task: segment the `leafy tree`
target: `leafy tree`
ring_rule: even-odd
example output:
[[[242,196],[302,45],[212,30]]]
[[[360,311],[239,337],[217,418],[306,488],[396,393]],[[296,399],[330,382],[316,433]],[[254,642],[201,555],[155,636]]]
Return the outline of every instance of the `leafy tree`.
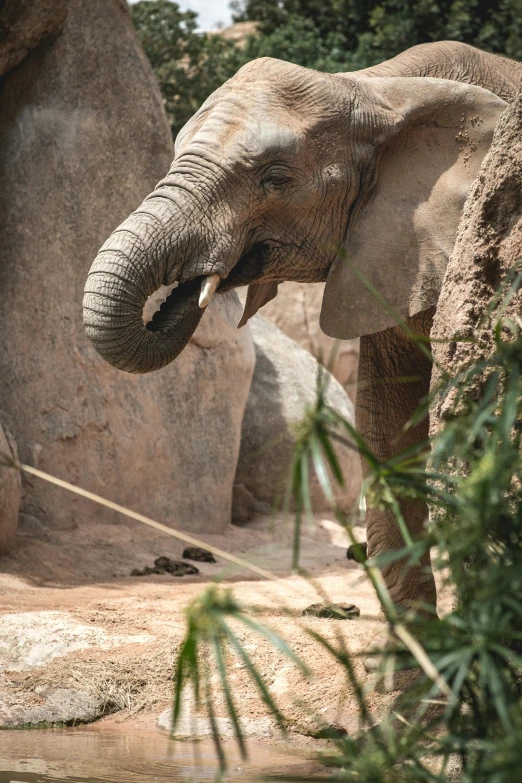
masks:
[[[157,78],[174,137],[209,95],[225,81],[232,76],[244,61],[244,57],[236,45],[218,35],[197,34],[197,13],[190,11],[181,11],[177,3],[166,0],[142,0],[130,7],[135,27]]]
[[[342,34],[333,32],[323,38],[311,19],[297,16],[290,23],[282,25],[269,35],[250,36],[244,50],[244,55],[247,60],[266,56],[284,60],[317,70],[329,72],[345,70],[344,41]]]
[[[299,64],[308,65],[314,50],[318,52],[318,62],[324,61],[323,48],[332,51],[330,71],[340,67],[348,70],[370,66],[394,56],[405,49],[416,44],[446,39],[457,40],[517,59],[522,59],[522,0],[363,0],[256,0],[234,0],[235,21],[252,20],[259,22],[261,35],[270,40],[264,40],[263,47],[276,51],[279,45],[298,38],[303,19],[307,21],[309,51]],[[277,55],[282,59],[291,59],[282,47]],[[295,46],[289,50],[294,55]]]

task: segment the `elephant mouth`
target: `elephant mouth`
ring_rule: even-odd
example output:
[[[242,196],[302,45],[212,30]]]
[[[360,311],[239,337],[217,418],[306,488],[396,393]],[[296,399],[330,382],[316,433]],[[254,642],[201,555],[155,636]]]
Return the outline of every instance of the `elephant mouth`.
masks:
[[[245,286],[267,276],[270,265],[270,246],[266,243],[256,243],[247,251],[243,254],[227,276],[222,278],[216,293],[221,294],[238,287]],[[174,313],[183,305],[189,305],[191,309],[197,308],[197,300],[206,276],[201,275],[191,278],[185,279],[172,290],[146,325],[147,330],[153,332],[162,331]]]
[[[227,277],[221,281],[218,291],[224,292],[237,287],[244,286],[266,277],[270,273],[270,269],[272,262],[271,255],[272,243],[260,242],[254,244],[245,252],[241,256],[239,260],[231,270]]]
[[[153,332],[159,332],[163,330],[170,320],[170,317],[179,309],[181,305],[187,305],[191,299],[192,309],[197,307],[197,297],[201,288],[202,281],[204,280],[204,276],[198,276],[176,286],[161,304],[159,308],[153,315],[150,321],[145,324],[147,330]]]

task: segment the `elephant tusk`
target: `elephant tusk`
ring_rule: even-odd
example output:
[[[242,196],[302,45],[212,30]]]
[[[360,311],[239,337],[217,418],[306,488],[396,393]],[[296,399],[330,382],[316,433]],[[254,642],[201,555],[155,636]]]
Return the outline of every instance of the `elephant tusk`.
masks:
[[[200,296],[199,299],[199,307],[202,308],[206,307],[210,302],[222,278],[217,274],[212,274],[205,278],[202,283]]]

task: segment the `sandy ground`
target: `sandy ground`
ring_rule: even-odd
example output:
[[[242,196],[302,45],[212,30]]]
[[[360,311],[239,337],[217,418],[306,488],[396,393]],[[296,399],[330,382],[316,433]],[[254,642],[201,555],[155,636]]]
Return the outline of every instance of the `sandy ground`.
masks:
[[[263,674],[295,737],[313,736],[322,724],[336,724],[351,732],[359,727],[357,708],[343,672],[333,659],[306,631],[313,629],[337,644],[341,634],[351,653],[364,653],[385,627],[379,619],[379,606],[360,566],[346,559],[346,533],[327,515],[317,516],[315,528],[304,528],[301,564],[310,576],[309,582],[291,574],[291,520],[283,517],[260,519],[246,527],[231,527],[222,535],[205,536],[205,541],[242,557],[279,575],[277,582],[267,582],[223,563],[197,563],[199,575],[179,577],[157,575],[130,577],[131,569],[151,565],[160,554],[181,560],[182,543],[132,522],[101,526],[95,522],[77,529],[24,531],[11,555],[0,558],[1,629],[20,622],[27,639],[0,666],[0,695],[11,704],[39,703],[50,688],[80,689],[97,699],[97,714],[113,713],[102,720],[112,725],[139,716],[138,720],[156,720],[171,704],[173,660],[185,630],[184,607],[215,579],[233,588],[234,594],[250,614],[283,636],[314,672],[307,680],[288,659],[250,629],[235,625],[236,632]],[[231,687],[247,732],[252,737],[277,738],[278,732],[237,654],[229,657]],[[344,621],[299,616],[303,608],[327,595],[331,601],[357,604],[361,611],[359,619]],[[357,658],[356,671],[368,688],[368,698],[376,720],[385,714],[396,694],[376,689]],[[208,734],[204,718],[198,717],[187,695],[182,734]],[[223,735],[230,734],[224,701],[214,678],[217,713]],[[168,728],[168,712],[163,715],[163,725]],[[444,594],[438,608],[450,601]],[[361,541],[365,539],[363,528],[357,530]]]

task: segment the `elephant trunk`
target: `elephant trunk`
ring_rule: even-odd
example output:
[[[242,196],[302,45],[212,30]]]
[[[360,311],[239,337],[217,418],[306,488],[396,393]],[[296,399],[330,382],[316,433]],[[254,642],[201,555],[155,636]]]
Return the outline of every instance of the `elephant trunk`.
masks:
[[[122,224],[117,228],[102,247],[90,270],[84,291],[83,316],[87,334],[99,354],[112,365],[127,372],[146,373],[159,369],[174,360],[183,349],[196,329],[204,311],[198,305],[202,276],[191,279],[175,288],[148,325],[143,322],[143,309],[148,297],[162,286],[173,283],[178,277],[190,253],[190,245],[194,244],[184,226],[185,216],[189,211],[193,224],[194,204],[187,204],[186,197],[170,190],[157,190]],[[203,263],[201,273],[206,273]]]

